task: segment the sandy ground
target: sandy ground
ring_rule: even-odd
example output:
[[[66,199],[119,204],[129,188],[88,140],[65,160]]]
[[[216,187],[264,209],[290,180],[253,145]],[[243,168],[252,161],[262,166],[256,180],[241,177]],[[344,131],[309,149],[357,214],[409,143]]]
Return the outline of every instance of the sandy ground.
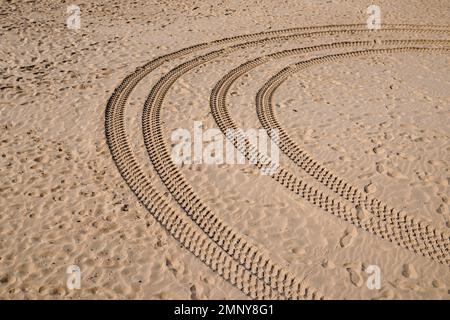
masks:
[[[181,246],[136,198],[113,160],[105,136],[105,107],[115,88],[138,67],[159,56],[200,43],[245,34],[297,27],[366,23],[366,8],[372,1],[283,1],[274,6],[273,1],[103,1],[76,1],[81,10],[81,29],[76,31],[66,28],[66,1],[1,1],[0,17],[0,71],[0,299],[244,299],[253,297]],[[295,143],[341,178],[370,195],[442,232],[445,255],[439,262],[339,218],[267,176],[262,176],[253,165],[189,165],[178,168],[203,202],[225,223],[269,254],[270,259],[323,293],[327,299],[450,299],[450,273],[448,261],[450,221],[450,57],[448,53],[406,52],[367,56],[320,64],[289,76],[275,91],[272,100],[278,121]],[[227,54],[181,75],[168,91],[162,104],[161,121],[166,142],[170,147],[170,133],[177,128],[193,129],[194,121],[202,121],[204,128],[218,128],[210,109],[210,91],[227,72],[247,61],[273,52],[325,43],[371,39],[367,34],[329,34],[322,36],[260,44]],[[177,214],[188,216],[163,184],[147,154],[141,128],[143,104],[154,84],[174,67],[212,49],[168,61],[140,81],[129,98],[124,118],[134,154],[157,191],[165,195]],[[328,50],[270,60],[233,82],[226,99],[231,118],[242,128],[261,128],[255,108],[255,95],[271,77],[285,67],[302,60],[352,49]],[[383,23],[447,25],[450,20],[449,1],[380,1]],[[294,163],[285,153],[279,158],[283,167],[326,194],[334,194]],[[449,33],[385,33],[381,39],[450,39]],[[81,270],[81,289],[69,290],[66,285],[66,268],[77,264]],[[366,286],[370,264],[381,269],[381,289],[371,290]],[[351,208],[350,200],[335,196]]]

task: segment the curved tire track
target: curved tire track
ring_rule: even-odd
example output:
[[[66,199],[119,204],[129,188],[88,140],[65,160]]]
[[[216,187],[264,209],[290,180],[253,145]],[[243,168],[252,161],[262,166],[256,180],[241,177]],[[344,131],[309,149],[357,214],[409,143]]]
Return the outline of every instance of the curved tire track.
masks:
[[[264,94],[273,83],[279,83],[289,75],[316,64],[333,61],[348,57],[354,57],[378,53],[388,53],[408,51],[418,51],[427,52],[440,50],[448,53],[448,49],[410,48],[397,48],[391,49],[368,50],[322,57],[299,63],[284,69],[270,80],[259,92],[256,99],[259,117],[269,136],[272,129],[277,129],[280,134],[275,140],[282,151],[304,170],[339,196],[353,203],[354,208],[349,208],[338,198],[332,198],[324,194],[318,189],[306,184],[285,168],[279,168],[273,178],[287,188],[323,209],[350,222],[355,225],[405,248],[443,264],[449,265],[449,238],[448,234],[407,215],[403,212],[390,208],[377,199],[366,195],[338,177],[329,170],[322,166],[293,143],[292,139],[288,140],[291,144],[283,143],[288,137],[285,131],[274,118],[272,107],[269,111],[263,109],[269,99]],[[237,129],[236,125],[231,118],[226,106],[226,95],[230,87],[239,77],[270,59],[283,58],[293,54],[303,54],[311,48],[303,48],[280,52],[250,61],[232,70],[217,83],[211,95],[211,110],[218,125],[225,134],[228,129]],[[249,160],[254,154],[245,150],[253,150],[262,164],[266,161],[243,136],[241,139],[232,140],[237,149],[244,145],[241,149]],[[385,44],[450,44],[447,40],[409,40],[397,41],[384,41]],[[317,46],[317,50],[338,48],[357,45],[357,42]],[[374,215],[369,219],[358,216],[356,209],[359,205]],[[361,41],[361,45],[369,45]]]
[[[139,200],[172,236],[178,240],[180,244],[192,253],[213,270],[252,298],[259,299],[273,298],[290,299],[319,299],[323,297],[318,291],[302,281],[295,278],[289,271],[275,263],[258,247],[226,225],[214,214],[202,204],[177,168],[173,166],[162,137],[159,119],[159,113],[163,96],[158,94],[167,88],[161,78],[146,101],[143,119],[144,138],[152,163],[165,184],[186,214],[174,206],[153,187],[151,179],[141,168],[133,152],[126,130],[124,117],[127,100],[136,85],[151,72],[167,62],[210,47],[243,41],[247,42],[209,53],[207,57],[213,59],[241,48],[268,42],[302,38],[339,31],[353,35],[366,25],[343,25],[296,28],[234,37],[197,45],[154,59],[126,77],[116,89],[108,102],[105,114],[105,135],[114,161],[124,179]],[[446,26],[418,26],[419,32],[446,30]],[[191,65],[183,64],[176,75],[176,79],[190,69]],[[409,25],[392,25],[391,29],[409,28]],[[205,56],[194,59],[196,63],[205,63]]]

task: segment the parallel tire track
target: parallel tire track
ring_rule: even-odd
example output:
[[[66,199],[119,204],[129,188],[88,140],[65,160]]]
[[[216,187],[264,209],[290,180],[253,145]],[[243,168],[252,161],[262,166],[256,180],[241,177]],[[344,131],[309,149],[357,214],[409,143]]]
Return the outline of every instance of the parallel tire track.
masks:
[[[412,217],[401,211],[394,209],[376,198],[365,193],[338,176],[319,162],[311,157],[308,153],[300,148],[280,125],[275,115],[271,101],[274,92],[285,79],[294,73],[323,62],[331,62],[347,58],[369,54],[365,52],[356,54],[348,53],[324,57],[298,63],[281,71],[267,82],[260,90],[257,95],[256,101],[258,116],[265,130],[278,129],[279,135],[278,144],[281,150],[294,162],[319,182],[338,195],[353,203],[360,210],[367,210],[392,229],[382,236],[401,246],[445,265],[450,265],[450,237],[448,233],[438,229],[417,218]],[[438,51],[449,53],[450,51],[445,49],[413,48],[417,52],[425,52]],[[399,52],[394,49],[384,53]],[[371,51],[376,53],[381,51]]]
[[[258,247],[226,225],[204,205],[172,162],[162,137],[159,113],[163,95],[157,94],[161,88],[167,90],[162,79],[156,84],[146,102],[143,119],[144,138],[152,163],[163,181],[185,213],[175,207],[153,187],[151,177],[143,171],[132,149],[126,130],[124,114],[128,98],[135,87],[145,76],[165,63],[214,46],[223,45],[241,41],[249,42],[219,50],[208,55],[212,59],[249,45],[300,38],[322,33],[329,34],[338,31],[353,34],[366,25],[344,25],[297,28],[234,37],[197,45],[157,58],[141,67],[125,78],[115,90],[108,102],[105,114],[105,135],[114,161],[124,179],[139,200],[161,224],[181,245],[192,253],[213,270],[252,298],[257,299],[277,298],[284,299],[319,299],[324,297],[315,289],[297,279],[287,270],[274,262]],[[429,29],[446,30],[446,26],[418,26],[421,33]],[[409,25],[391,25],[391,29],[409,28]],[[208,60],[202,57],[193,60],[202,63]],[[191,65],[184,65],[186,71]],[[179,71],[176,78],[184,73]],[[310,31],[309,35],[301,34]]]
[[[345,203],[338,199],[327,196],[318,189],[306,184],[286,169],[279,167],[273,178],[289,189],[293,191],[319,207],[352,223],[370,232],[410,250],[441,263],[448,265],[449,261],[449,237],[446,233],[409,216],[404,213],[388,207],[375,198],[364,197],[361,191],[357,195],[353,186],[348,197],[337,187],[330,189],[355,205],[355,208],[348,208]],[[302,54],[313,48],[300,48],[302,49],[287,50],[250,61],[232,70],[217,83],[211,95],[211,110],[217,124],[224,133],[229,129],[237,130],[237,126],[230,117],[226,103],[226,94],[233,83],[243,74],[271,59],[283,58],[293,54]],[[347,57],[354,57],[379,53],[388,53],[412,51],[426,52],[435,51],[442,51],[448,53],[448,49],[409,48],[370,50],[327,56],[306,61],[285,68],[279,74],[284,76],[275,76],[267,83],[272,83],[293,73],[319,63],[333,61]],[[271,130],[278,129],[279,136],[272,137],[282,150],[292,159],[297,159],[305,153],[297,147],[283,145],[283,141],[287,135],[284,129],[273,119],[273,113],[262,109],[264,95],[260,94],[267,89],[268,85],[260,90],[257,96],[258,115],[269,136],[271,136]],[[343,186],[348,188],[349,184],[341,180],[329,170],[321,166],[308,155],[295,162],[310,175],[314,177],[320,182],[331,182],[332,186]],[[244,137],[232,139],[235,146],[243,151],[249,159],[256,156],[260,161],[260,166],[274,166],[270,162],[257,152],[255,147]],[[381,43],[398,45],[413,44],[430,44],[449,45],[450,41],[442,40],[388,40]],[[340,43],[313,47],[315,50],[332,49],[358,45],[369,45],[369,42]],[[363,208],[375,215],[369,218],[357,213]]]

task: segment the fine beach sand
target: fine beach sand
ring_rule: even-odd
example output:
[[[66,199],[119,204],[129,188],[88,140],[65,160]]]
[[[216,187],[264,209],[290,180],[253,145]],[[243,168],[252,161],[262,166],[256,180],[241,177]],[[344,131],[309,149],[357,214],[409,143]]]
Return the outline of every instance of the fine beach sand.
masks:
[[[402,299],[450,299],[450,7],[447,0],[423,1],[416,0],[376,1],[382,13],[382,30],[369,32],[365,26],[370,1],[322,0],[270,1],[78,1],[2,1],[0,15],[0,299],[249,299],[253,298]],[[171,132],[181,127],[192,131],[195,121],[201,121],[204,129],[235,126],[243,129],[282,128],[279,172],[272,176],[264,175],[253,164],[197,164],[172,167],[163,152],[171,150]],[[81,29],[68,30],[66,8],[73,3],[81,8]],[[81,269],[81,289],[68,289],[66,269],[73,264]],[[381,271],[381,289],[370,290],[367,285],[372,264]],[[151,63],[157,57],[202,43],[210,43]],[[258,63],[232,70],[262,56]],[[249,33],[254,36],[217,41]],[[296,49],[323,45],[313,51]],[[284,69],[284,78],[271,78]],[[345,57],[349,51],[367,52]],[[148,94],[160,95],[146,102]],[[266,56],[285,50],[286,54]],[[218,49],[216,57],[207,54]]]

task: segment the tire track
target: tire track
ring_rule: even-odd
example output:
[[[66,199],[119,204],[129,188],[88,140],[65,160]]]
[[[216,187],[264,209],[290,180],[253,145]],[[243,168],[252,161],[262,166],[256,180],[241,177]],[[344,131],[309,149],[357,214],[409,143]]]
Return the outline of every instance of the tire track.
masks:
[[[257,38],[269,35],[286,34],[303,30],[304,29],[298,28],[243,36],[215,41],[210,44],[200,44],[156,59],[139,68],[132,74],[125,78],[121,84],[116,88],[108,103],[105,115],[105,132],[108,144],[114,160],[122,176],[141,202],[163,226],[170,233],[186,248],[196,256],[200,256],[202,261],[211,268],[251,297],[260,299],[267,298],[280,297],[279,293],[273,294],[274,288],[281,288],[285,294],[281,297],[314,299],[323,297],[318,292],[296,279],[289,273],[266,258],[259,250],[252,247],[245,252],[250,255],[242,260],[238,260],[233,256],[224,256],[223,250],[208,259],[204,254],[210,247],[215,248],[211,241],[199,241],[205,237],[195,229],[189,229],[188,225],[182,223],[184,217],[177,214],[164,198],[152,187],[149,179],[142,171],[133,153],[125,131],[124,113],[126,102],[133,88],[149,73],[166,62],[214,45],[228,43],[232,41]],[[244,286],[248,282],[258,282],[259,286],[257,290]],[[332,29],[332,27],[309,27],[304,30],[313,30]],[[192,235],[196,241],[191,242],[182,236],[186,234]],[[237,243],[245,245],[249,243],[236,236]],[[176,227],[181,224],[183,228],[180,232]],[[251,281],[242,282],[244,278]],[[261,290],[261,279],[263,279],[262,286]],[[278,282],[274,279],[278,277]],[[288,288],[284,288],[285,284]]]
[[[266,130],[277,128],[280,132],[278,142],[280,148],[288,157],[308,174],[330,190],[354,204],[360,210],[366,210],[391,227],[392,231],[382,236],[408,249],[445,265],[450,265],[450,237],[448,233],[424,222],[417,218],[412,217],[403,212],[393,208],[374,197],[368,195],[335,174],[300,148],[280,125],[275,115],[272,103],[273,93],[286,78],[295,73],[304,70],[310,66],[325,62],[327,63],[366,54],[340,54],[298,63],[281,71],[267,82],[259,91],[256,98],[258,117]],[[434,49],[418,48],[411,51],[420,52],[429,52]],[[390,50],[385,53],[396,52]],[[446,49],[444,53],[450,53]]]
[[[285,168],[279,168],[273,178],[289,189],[310,201],[314,204],[366,230],[412,251],[441,263],[448,265],[449,261],[449,238],[447,234],[423,222],[408,216],[404,213],[380,204],[379,200],[367,197],[363,198],[362,193],[347,197],[331,188],[336,194],[354,203],[354,208],[348,208],[345,203],[335,198],[330,198],[317,189],[304,183]],[[232,121],[226,106],[226,95],[233,82],[252,69],[261,65],[269,59],[276,59],[286,57],[293,54],[299,54],[306,53],[305,48],[295,50],[288,50],[250,61],[232,70],[217,83],[211,95],[211,109],[216,122],[225,135],[227,129],[237,130],[237,125]],[[340,55],[327,56],[300,63],[286,68],[281,71],[286,76],[315,64],[332,61],[346,57],[354,57],[376,53],[388,53],[410,51],[419,51],[428,52],[434,50],[426,48],[399,48],[395,49],[382,49],[348,53]],[[267,119],[271,114],[264,110],[261,111],[262,99],[260,93],[267,88],[263,87],[257,97],[258,115],[261,120],[261,114],[268,115],[261,121],[269,136],[272,129],[277,129],[280,134],[276,138],[272,137],[280,147],[291,159],[297,157],[300,149],[288,146],[282,144],[282,139],[286,137],[286,132],[278,124],[274,125],[273,118]],[[321,182],[326,181],[335,183],[340,180],[336,175],[323,167],[318,167],[310,156],[296,163],[309,174]],[[255,156],[260,159],[262,164],[268,160],[258,154],[256,148],[249,143],[244,136],[239,139],[232,140],[234,145],[244,153],[248,159]],[[417,41],[411,40],[398,41],[388,40],[384,44],[445,44],[450,45],[450,41],[421,40]],[[331,45],[317,46],[316,49],[320,50],[352,46],[357,43],[341,43]],[[376,216],[368,219],[357,214],[362,206]],[[347,213],[340,213],[342,207]],[[277,75],[271,79],[280,79]],[[384,209],[380,215],[380,208]],[[373,208],[376,203],[378,207]],[[246,150],[253,150],[247,153]]]
[[[108,102],[105,114],[105,135],[114,161],[121,175],[142,204],[181,245],[196,256],[209,267],[252,298],[257,299],[278,298],[299,299],[311,299],[324,298],[321,294],[303,281],[296,279],[289,271],[275,263],[259,248],[227,226],[211,213],[200,209],[204,209],[199,198],[193,196],[192,188],[185,184],[184,178],[179,171],[166,163],[172,160],[164,153],[165,145],[160,131],[160,122],[148,122],[148,130],[144,130],[146,145],[155,168],[165,184],[187,214],[176,208],[152,186],[151,177],[142,170],[132,150],[126,130],[124,116],[127,100],[135,86],[148,74],[165,63],[211,47],[241,41],[250,41],[251,45],[298,38],[308,36],[300,32],[314,31],[308,35],[329,34],[339,30],[351,34],[366,25],[343,25],[297,28],[266,32],[228,38],[194,46],[154,59],[126,77],[116,89]],[[239,44],[232,48],[220,49],[209,57],[218,57],[231,51],[240,49],[245,44]],[[418,26],[422,33],[431,28],[435,30],[445,30],[446,26]],[[408,25],[394,25],[390,28],[408,28]],[[148,112],[152,99],[148,99],[145,107]],[[143,119],[144,129],[146,125],[148,117]],[[156,135],[151,131],[158,127]],[[155,109],[157,117],[160,111]],[[162,141],[160,145],[152,143]],[[347,30],[352,27],[356,30]]]

